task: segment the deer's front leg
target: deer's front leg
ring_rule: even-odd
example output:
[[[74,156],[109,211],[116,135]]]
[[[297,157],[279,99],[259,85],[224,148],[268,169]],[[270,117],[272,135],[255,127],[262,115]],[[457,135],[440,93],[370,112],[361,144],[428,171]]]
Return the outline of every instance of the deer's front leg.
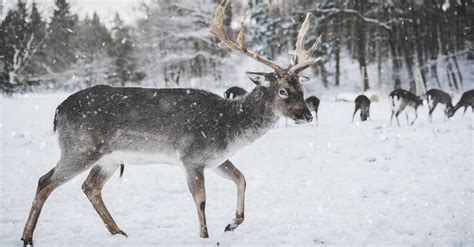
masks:
[[[200,237],[205,238],[209,238],[207,227],[205,215],[205,210],[206,198],[205,189],[204,172],[204,168],[190,168],[186,169],[187,181],[188,186],[191,193],[193,197],[196,207],[198,215],[200,226]]]
[[[227,160],[216,168],[214,170],[217,174],[225,178],[232,180],[237,186],[237,207],[236,214],[235,218],[232,223],[226,226],[225,231],[232,231],[236,229],[238,225],[240,225],[244,220],[244,207],[245,195],[246,181],[244,175],[228,160]]]

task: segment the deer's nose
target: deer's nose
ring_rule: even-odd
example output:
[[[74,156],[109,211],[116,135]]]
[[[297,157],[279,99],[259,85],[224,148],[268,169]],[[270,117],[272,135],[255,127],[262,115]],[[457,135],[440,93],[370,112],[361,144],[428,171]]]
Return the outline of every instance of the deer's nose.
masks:
[[[310,109],[302,109],[296,117],[301,120],[303,120],[307,122],[311,122],[313,118],[313,117],[310,111],[308,110]]]

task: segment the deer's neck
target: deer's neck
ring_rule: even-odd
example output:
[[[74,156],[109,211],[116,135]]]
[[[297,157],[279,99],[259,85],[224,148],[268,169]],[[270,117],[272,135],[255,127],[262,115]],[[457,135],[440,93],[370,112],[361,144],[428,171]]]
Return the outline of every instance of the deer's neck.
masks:
[[[268,89],[261,87],[256,87],[253,91],[242,98],[230,101],[230,105],[231,109],[235,133],[233,137],[244,142],[252,142],[267,132],[279,119],[278,115],[273,112],[271,108],[271,105],[273,98]]]

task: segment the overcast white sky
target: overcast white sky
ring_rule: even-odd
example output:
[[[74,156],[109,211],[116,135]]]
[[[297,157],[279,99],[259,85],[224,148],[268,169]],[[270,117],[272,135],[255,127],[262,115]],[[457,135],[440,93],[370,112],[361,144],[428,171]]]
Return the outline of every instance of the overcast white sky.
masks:
[[[139,11],[138,7],[140,2],[144,0],[68,0],[71,4],[73,12],[78,13],[81,19],[88,13],[90,17],[94,11],[97,12],[101,19],[106,24],[110,26],[116,12],[118,12],[123,20],[128,24],[132,24],[134,20],[141,16],[143,13]],[[36,0],[37,5],[39,10],[44,16],[48,16],[48,20],[53,13],[55,0]],[[1,17],[2,21],[4,17],[9,9],[15,6],[18,0],[1,0],[3,3],[3,12]],[[27,0],[28,4],[31,4],[32,0]]]

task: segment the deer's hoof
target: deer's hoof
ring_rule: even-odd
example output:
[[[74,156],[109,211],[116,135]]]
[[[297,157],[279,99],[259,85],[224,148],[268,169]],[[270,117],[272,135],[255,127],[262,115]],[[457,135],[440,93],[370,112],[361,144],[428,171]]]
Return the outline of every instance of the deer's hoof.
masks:
[[[26,239],[28,238],[21,238],[22,243],[23,241],[23,246],[25,247],[29,246],[33,246],[33,243],[32,238]]]
[[[233,231],[237,228],[238,224],[232,223],[233,224],[228,224],[225,228],[224,232]]]
[[[128,237],[128,236],[124,231],[120,230],[117,232],[113,233],[113,235],[115,235],[119,234],[125,236],[127,239]]]

